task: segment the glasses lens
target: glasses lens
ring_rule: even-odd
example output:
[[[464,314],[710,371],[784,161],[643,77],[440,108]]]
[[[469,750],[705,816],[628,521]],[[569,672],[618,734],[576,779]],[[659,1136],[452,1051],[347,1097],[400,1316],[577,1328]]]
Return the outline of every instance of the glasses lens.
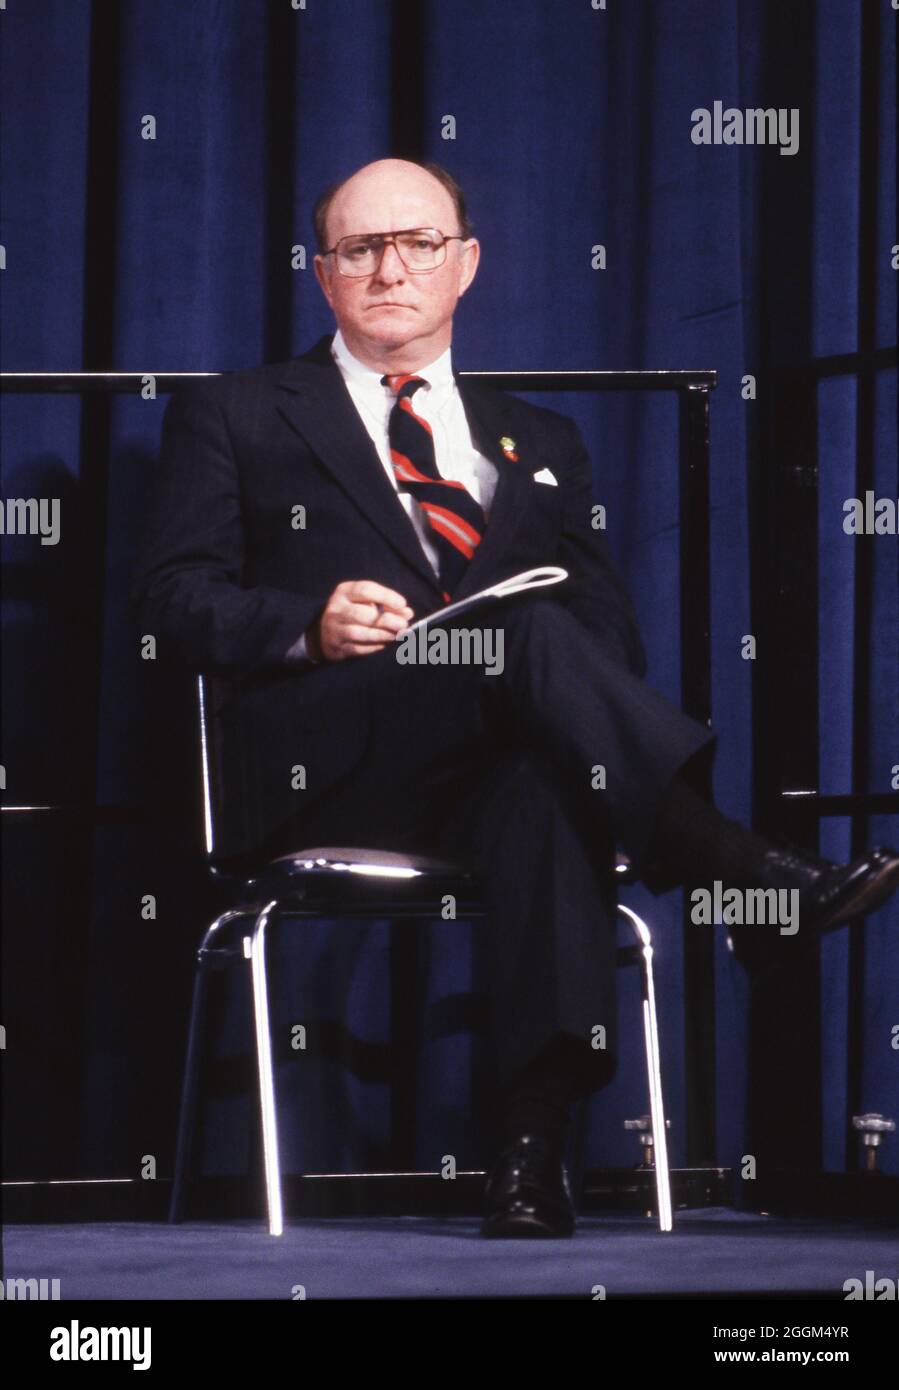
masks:
[[[416,269],[430,269],[435,267],[441,262],[443,250],[445,244],[440,233],[432,229],[421,229],[399,235],[397,241],[401,256],[408,268]]]
[[[399,234],[395,238],[398,251],[407,269],[424,271],[438,267],[445,259],[445,242],[440,232],[434,229],[417,229]],[[348,236],[339,243],[336,254],[338,268],[344,275],[361,277],[374,273],[380,263],[385,236],[379,234]]]
[[[337,249],[337,262],[340,270],[343,274],[360,276],[370,274],[376,266],[380,252],[381,239],[377,237],[353,236],[342,239]]]

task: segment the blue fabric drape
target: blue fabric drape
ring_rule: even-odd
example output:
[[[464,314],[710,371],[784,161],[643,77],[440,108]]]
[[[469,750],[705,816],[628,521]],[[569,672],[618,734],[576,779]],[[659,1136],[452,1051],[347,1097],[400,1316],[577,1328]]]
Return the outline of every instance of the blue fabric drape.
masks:
[[[633,0],[596,11],[586,0],[398,3],[236,0],[129,0],[125,5],[39,0],[3,12],[3,369],[229,370],[301,352],[332,325],[312,272],[311,202],[326,183],[390,152],[441,161],[464,185],[484,254],[478,280],[459,308],[453,354],[463,369],[716,367],[712,414],[713,705],[719,736],[715,793],[724,812],[747,819],[752,809],[752,677],[740,644],[751,628],[751,500],[772,461],[759,455],[758,402],[742,397],[747,373],[766,391],[769,370],[860,348],[860,194],[866,161],[875,163],[874,348],[895,348],[895,17],[888,0],[871,0],[878,21],[876,147],[862,145],[865,3],[769,4],[762,0]],[[7,1103],[24,1111],[35,1084],[56,1098],[40,1120],[13,1120],[9,1176],[130,1174],[143,1153],[171,1154],[192,955],[206,902],[186,838],[199,813],[192,783],[190,706],[142,662],[125,597],[165,400],[117,399],[99,435],[95,406],[61,398],[4,399],[4,496],[60,496],[64,536],[55,550],[28,538],[4,537],[4,758],[8,801],[170,807],[169,837],[122,824],[15,827],[7,875],[21,1028],[31,1050],[12,1072]],[[285,1144],[292,1168],[389,1163],[392,1113],[381,1053],[389,1033],[387,928],[330,930],[325,924],[283,941],[276,1004],[283,1025],[314,1019],[327,1060],[284,1054]],[[671,400],[581,395],[538,399],[575,416],[590,447],[610,544],[635,597],[656,688],[679,700],[677,416]],[[828,378],[818,389],[821,790],[850,790],[854,549],[841,530],[842,501],[854,492],[858,399],[854,374]],[[416,1161],[484,1160],[467,1105],[480,1106],[476,933],[431,928],[421,962]],[[870,790],[890,790],[899,724],[899,595],[895,537],[875,544],[869,762]],[[863,974],[864,1108],[896,1114],[897,1082],[890,1034],[899,988],[896,906],[868,923]],[[747,1145],[747,984],[719,940],[715,976],[718,1160],[737,1164]],[[663,1050],[675,1161],[686,1157],[681,897],[634,893],[657,927]],[[822,1162],[845,1164],[848,936],[840,933],[822,950]],[[628,1164],[637,1158],[621,1121],[646,1109],[636,981],[622,975],[620,1075],[591,1105],[590,1164]],[[205,1162],[210,1171],[243,1171],[247,1132],[227,1126],[250,1081],[236,994],[222,1004],[217,1085]],[[692,144],[691,112],[714,104],[800,106],[800,151]],[[878,494],[897,497],[896,370],[878,371],[873,426]],[[778,321],[796,325],[771,342],[766,308],[772,256],[785,267]],[[149,739],[147,719],[160,697],[170,702],[173,747]],[[787,218],[789,183],[808,191],[809,225]],[[848,825],[825,821],[822,848],[848,854]],[[896,819],[872,823],[871,839],[896,840]],[[355,1071],[340,1064],[345,1038],[356,1039]],[[146,894],[157,897],[155,920],[140,915]],[[899,1173],[899,1145],[883,1162]]]

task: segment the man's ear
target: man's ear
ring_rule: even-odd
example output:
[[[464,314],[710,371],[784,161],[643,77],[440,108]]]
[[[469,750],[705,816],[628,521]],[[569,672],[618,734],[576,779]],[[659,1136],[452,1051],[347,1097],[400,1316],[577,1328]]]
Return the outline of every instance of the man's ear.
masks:
[[[329,306],[333,308],[332,298],[330,286],[329,274],[325,264],[325,258],[317,253],[313,261],[316,277]]]
[[[460,279],[459,298],[465,292],[474,279],[480,261],[480,245],[476,238],[471,238],[460,246],[460,252],[463,258],[463,264]]]

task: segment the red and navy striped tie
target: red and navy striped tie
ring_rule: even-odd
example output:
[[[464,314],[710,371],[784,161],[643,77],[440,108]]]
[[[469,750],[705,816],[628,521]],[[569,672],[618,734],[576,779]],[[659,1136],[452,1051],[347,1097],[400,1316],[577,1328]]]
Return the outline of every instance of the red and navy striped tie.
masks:
[[[400,489],[413,495],[420,504],[430,526],[439,562],[439,573],[445,600],[449,602],[483,536],[486,522],[483,510],[461,482],[443,478],[437,468],[432,432],[429,424],[413,411],[411,396],[426,380],[411,374],[384,376],[381,381],[395,393],[396,399],[389,418],[388,433],[393,469]]]

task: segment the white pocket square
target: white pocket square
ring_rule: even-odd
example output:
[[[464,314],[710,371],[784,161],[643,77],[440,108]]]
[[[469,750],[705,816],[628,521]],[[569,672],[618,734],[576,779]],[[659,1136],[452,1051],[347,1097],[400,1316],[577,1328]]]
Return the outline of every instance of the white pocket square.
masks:
[[[552,472],[548,469],[544,468],[533,475],[534,482],[558,487],[557,480]]]

